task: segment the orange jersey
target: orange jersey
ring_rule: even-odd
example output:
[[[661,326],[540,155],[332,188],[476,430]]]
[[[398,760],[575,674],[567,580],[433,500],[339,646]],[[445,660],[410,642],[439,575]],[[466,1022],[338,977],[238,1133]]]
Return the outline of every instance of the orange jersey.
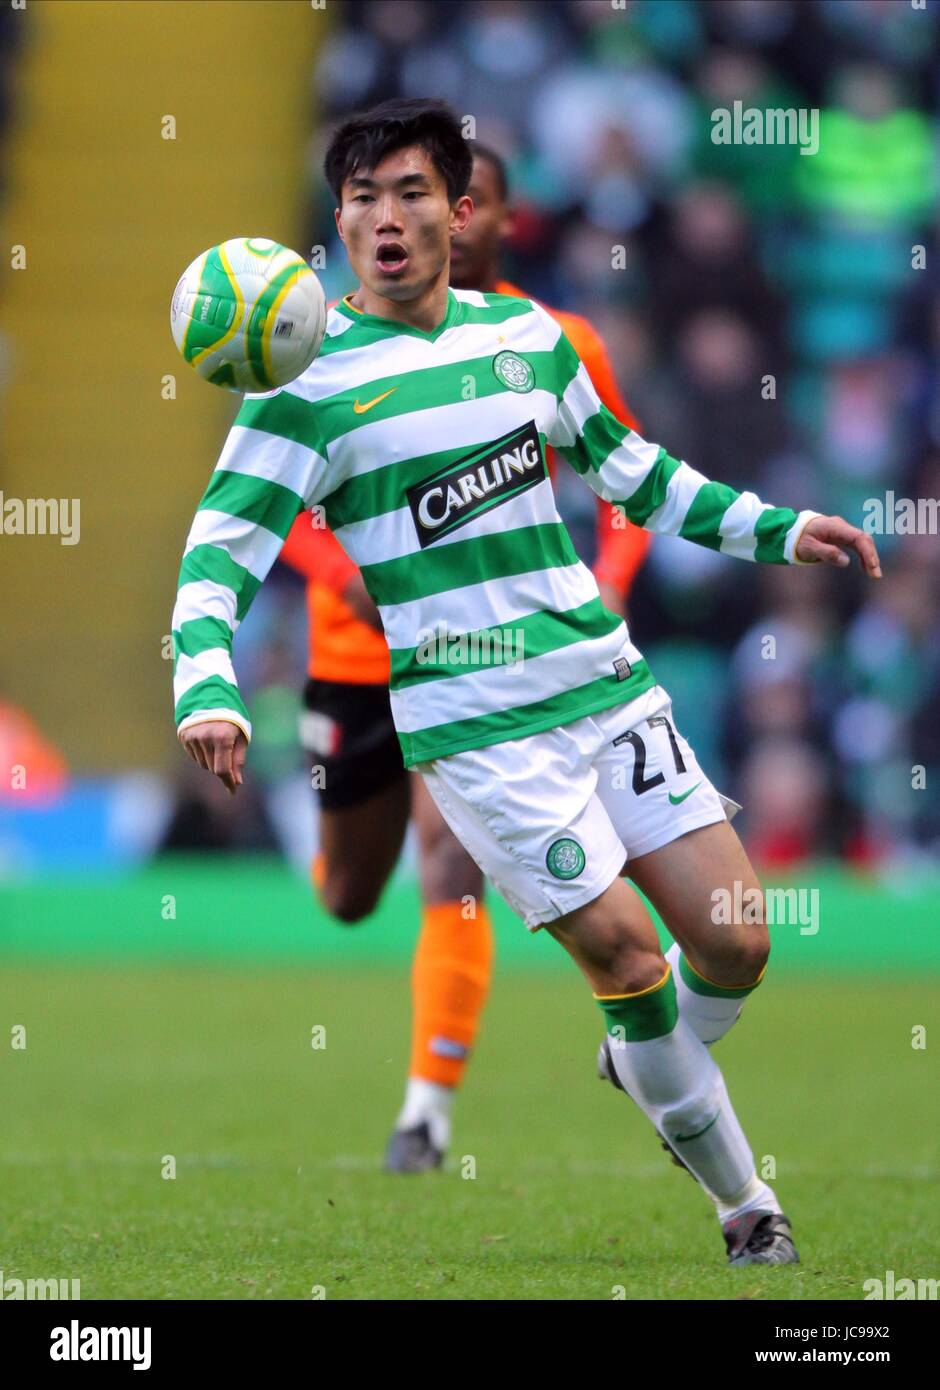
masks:
[[[317,679],[358,684],[388,684],[390,670],[389,650],[382,634],[362,621],[342,598],[343,590],[357,569],[328,529],[313,526],[311,514],[302,513],[295,521],[279,557],[307,578],[307,601],[309,632],[308,674]],[[646,554],[650,539],[648,533],[619,517],[615,526],[612,506],[598,498],[598,542],[594,571],[597,582],[610,584],[625,596]],[[635,429],[638,424],[620,394],[602,338],[584,317],[544,306],[559,323],[584,365],[601,400],[621,422]],[[524,291],[502,280],[494,288],[495,293],[527,298]],[[549,450],[548,467],[554,467],[553,451]]]

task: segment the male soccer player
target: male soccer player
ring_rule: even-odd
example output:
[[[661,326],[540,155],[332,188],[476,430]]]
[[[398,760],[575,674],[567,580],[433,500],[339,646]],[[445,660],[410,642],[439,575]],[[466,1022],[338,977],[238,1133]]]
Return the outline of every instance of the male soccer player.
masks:
[[[873,539],[841,518],[774,507],[708,479],[621,424],[603,406],[565,335],[545,310],[527,300],[448,288],[450,238],[468,225],[471,164],[456,115],[442,102],[393,101],[342,124],[330,143],[324,169],[338,202],[336,221],[361,288],[331,312],[323,350],[301,378],[275,393],[246,398],[194,520],[183,559],[174,619],[178,734],[191,756],[233,791],[241,784],[250,725],[231,663],[231,637],[299,510],[319,503],[379,608],[391,654],[391,703],[405,763],[418,768],[448,824],[531,931],[543,927],[567,950],[590,984],[608,1026],[601,1062],[714,1202],[732,1265],[797,1261],[790,1228],[772,1189],[762,1181],[708,1044],[726,1033],[763,973],[770,945],[764,924],[714,925],[713,892],[760,889],[717,793],[673,724],[670,702],[618,617],[605,609],[558,516],[545,466],[545,447],[554,446],[597,493],[650,530],[677,535],[745,560],[846,565],[852,549],[871,578],[881,574]],[[655,927],[624,869],[658,909],[676,943],[664,959]],[[498,641],[507,660],[482,660]]]
[[[422,913],[412,973],[412,1046],[404,1102],[387,1147],[384,1166],[394,1173],[415,1173],[440,1166],[449,1143],[453,1103],[475,1039],[491,976],[494,941],[479,868],[444,820],[419,776],[405,770],[389,702],[389,655],[378,613],[356,568],[319,517],[303,513],[296,518],[279,557],[307,577],[310,652],[302,724],[304,746],[322,776],[318,786],[320,850],[314,862],[314,881],[327,909],[348,923],[365,918],[374,908],[398,858],[410,815],[417,834]],[[451,241],[451,286],[523,297],[523,291],[499,278],[500,247],[512,229],[506,168],[497,152],[475,141],[468,143],[474,159],[468,193],[475,207],[469,225]],[[630,586],[651,538],[598,497],[595,575],[603,601],[613,612],[621,612]],[[602,339],[582,316],[551,310],[584,363],[601,400],[623,424],[638,426],[621,397]]]

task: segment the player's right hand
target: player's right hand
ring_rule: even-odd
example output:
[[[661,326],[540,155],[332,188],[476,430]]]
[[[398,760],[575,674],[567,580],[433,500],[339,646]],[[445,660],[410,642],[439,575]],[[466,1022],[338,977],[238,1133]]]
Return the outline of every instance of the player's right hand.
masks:
[[[196,763],[218,776],[229,792],[233,794],[243,781],[242,771],[247,751],[247,739],[243,731],[236,725],[228,721],[207,721],[189,726],[179,734],[180,742]]]

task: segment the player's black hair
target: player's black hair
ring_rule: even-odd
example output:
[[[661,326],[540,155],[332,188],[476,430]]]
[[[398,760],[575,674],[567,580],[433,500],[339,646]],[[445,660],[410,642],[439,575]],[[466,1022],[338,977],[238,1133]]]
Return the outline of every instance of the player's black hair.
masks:
[[[393,99],[351,117],[338,127],[332,137],[324,159],[325,177],[338,202],[346,179],[358,171],[370,173],[388,154],[410,145],[421,145],[445,181],[451,204],[465,193],[472,173],[472,156],[455,111],[444,100],[426,99]]]
[[[503,157],[492,147],[476,140],[470,140],[468,144],[472,156],[487,161],[493,169],[496,176],[499,195],[502,202],[506,202],[509,195],[509,183],[507,167]]]

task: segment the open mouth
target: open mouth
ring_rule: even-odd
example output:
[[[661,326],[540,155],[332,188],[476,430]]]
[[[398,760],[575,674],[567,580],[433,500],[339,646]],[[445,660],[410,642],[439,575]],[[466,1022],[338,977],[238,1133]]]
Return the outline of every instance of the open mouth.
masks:
[[[376,261],[381,270],[390,274],[400,272],[404,269],[408,261],[408,255],[401,243],[395,242],[386,242],[379,246],[376,253]]]

